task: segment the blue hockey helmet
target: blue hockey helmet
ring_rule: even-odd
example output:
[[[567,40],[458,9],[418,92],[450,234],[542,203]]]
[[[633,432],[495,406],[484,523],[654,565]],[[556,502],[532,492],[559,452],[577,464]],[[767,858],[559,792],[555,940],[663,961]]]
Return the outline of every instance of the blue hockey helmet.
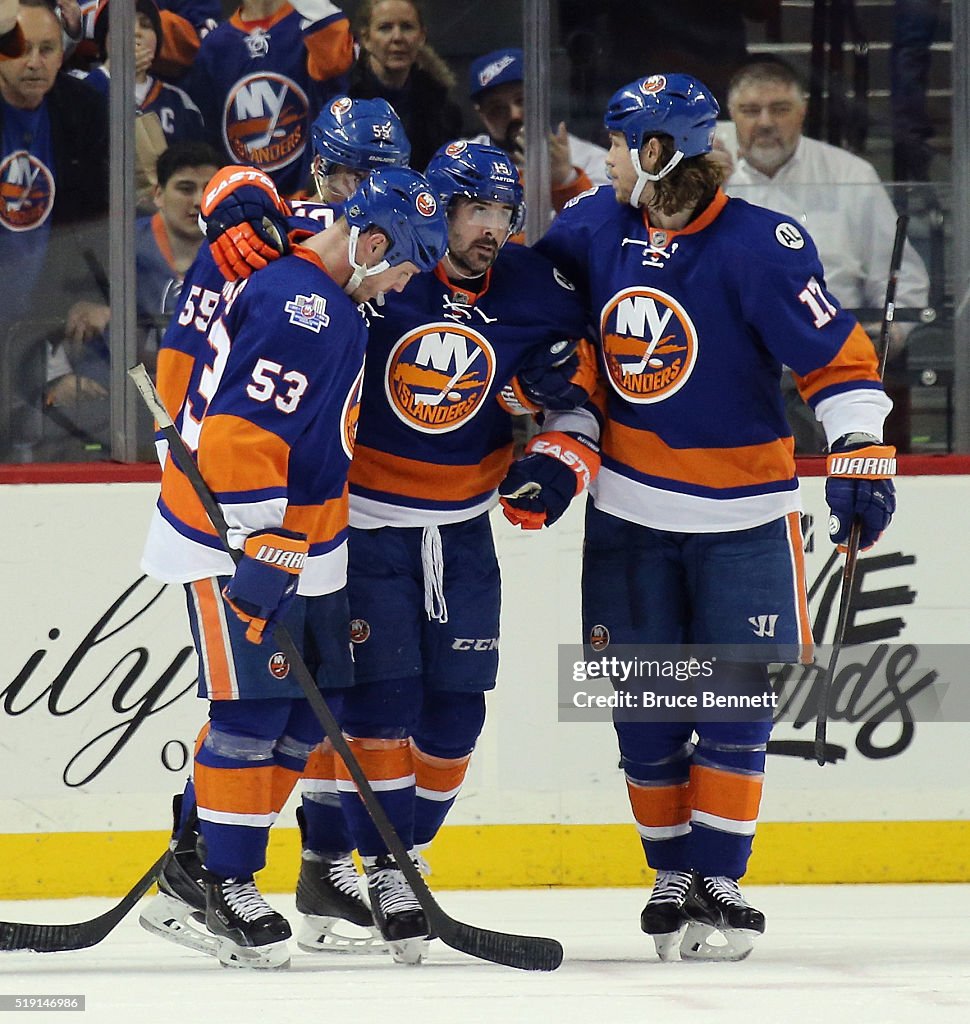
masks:
[[[311,126],[311,139],[314,154],[321,159],[323,174],[330,174],[337,163],[354,169],[369,171],[385,167],[406,166],[410,159],[411,147],[402,122],[385,99],[355,99],[345,96],[335,98],[323,108]]]
[[[516,166],[505,151],[493,146],[463,141],[454,141],[443,146],[434,154],[427,167],[426,176],[446,208],[455,195],[505,204],[513,207],[509,234],[515,234],[522,230],[525,218],[525,206],[523,190]]]
[[[637,206],[645,181],[657,181],[672,171],[683,158],[705,154],[712,150],[719,106],[706,86],[694,77],[684,74],[656,74],[636,80],[617,91],[610,100],[604,120],[608,131],[621,133],[627,141],[639,180],[630,204]],[[655,174],[644,172],[640,164],[639,151],[649,137],[667,134],[674,139],[675,153],[665,167]]]
[[[349,252],[354,274],[346,290],[353,291],[365,276],[371,276],[410,260],[422,271],[432,270],[445,253],[448,241],[448,230],[443,207],[426,178],[413,169],[401,166],[372,172],[344,204],[343,211],[351,229]],[[360,232],[375,226],[389,236],[390,243],[381,263],[372,268],[366,268],[356,262],[356,242]]]

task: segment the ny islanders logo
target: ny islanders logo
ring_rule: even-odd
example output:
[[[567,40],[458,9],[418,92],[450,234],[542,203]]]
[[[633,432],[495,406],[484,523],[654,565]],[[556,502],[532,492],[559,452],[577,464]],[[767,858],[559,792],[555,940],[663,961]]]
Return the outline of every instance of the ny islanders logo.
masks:
[[[223,116],[223,136],[226,147],[239,162],[255,164],[266,171],[276,170],[299,158],[306,146],[306,126],[310,107],[306,94],[292,79],[276,73],[260,73],[246,76],[235,85],[227,100]]]
[[[463,325],[439,322],[424,325],[407,333],[395,345],[388,359],[385,378],[385,392],[397,417],[414,429],[424,433],[445,433],[459,428],[477,413],[494,379],[495,369],[494,351],[484,337],[476,331]]]
[[[26,151],[19,151],[11,154],[0,163],[0,225],[14,232],[24,232],[38,228],[48,219],[52,209],[56,190],[52,174],[45,164]]]
[[[348,459],[352,459],[356,438],[359,416],[359,410],[364,374],[363,365],[344,402],[341,419],[342,428],[341,439],[343,449]]]
[[[604,307],[601,318],[601,334],[610,383],[619,395],[633,403],[648,404],[664,400],[677,392],[689,379],[697,357],[697,338],[694,326],[683,307],[670,296],[660,290],[644,287],[632,287],[617,293]]]

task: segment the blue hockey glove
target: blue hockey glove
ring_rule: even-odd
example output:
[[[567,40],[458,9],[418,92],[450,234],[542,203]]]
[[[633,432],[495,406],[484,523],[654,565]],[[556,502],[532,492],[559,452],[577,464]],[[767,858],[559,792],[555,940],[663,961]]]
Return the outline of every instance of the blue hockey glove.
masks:
[[[245,540],[244,555],[237,564],[233,577],[223,588],[223,596],[238,617],[248,624],[246,639],[253,643],[261,644],[266,628],[275,620],[296,593],[300,576],[306,561],[309,546],[305,535],[282,529],[256,531]]]
[[[207,239],[213,256],[222,274],[230,281],[248,277],[253,271],[261,269],[289,251],[287,217],[290,211],[269,177],[255,168],[231,164],[219,171],[208,183],[201,209]]]
[[[578,380],[580,365],[578,350],[579,341],[573,340],[564,340],[538,347],[529,354],[518,371],[515,382],[518,386],[516,396],[527,405],[548,410],[571,410],[582,404],[588,398],[588,392]]]
[[[873,546],[890,522],[896,507],[895,487],[891,478],[896,473],[896,451],[893,446],[885,445],[872,435],[851,432],[832,444],[827,462],[826,501],[830,508],[829,532],[831,540],[843,550],[855,518],[861,520],[860,549],[865,550]]]
[[[582,492],[597,475],[600,465],[599,446],[591,439],[577,432],[553,432],[537,434],[526,446],[524,456],[513,463],[499,488],[500,500],[504,514],[511,523],[530,530],[551,525],[562,516],[573,497]]]

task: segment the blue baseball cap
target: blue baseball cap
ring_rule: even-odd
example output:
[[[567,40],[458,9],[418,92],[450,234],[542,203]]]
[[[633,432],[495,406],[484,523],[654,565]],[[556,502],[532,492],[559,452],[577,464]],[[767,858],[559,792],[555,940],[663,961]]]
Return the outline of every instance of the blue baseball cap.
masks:
[[[474,102],[482,94],[492,88],[510,82],[522,82],[524,78],[524,62],[523,51],[518,48],[504,48],[489,53],[475,60],[470,67],[470,97]]]

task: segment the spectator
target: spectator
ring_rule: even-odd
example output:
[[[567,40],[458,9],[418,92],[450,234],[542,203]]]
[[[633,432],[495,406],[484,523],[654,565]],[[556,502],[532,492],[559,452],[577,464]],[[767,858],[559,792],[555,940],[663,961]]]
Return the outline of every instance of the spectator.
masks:
[[[162,35],[158,54],[152,68],[158,75],[169,79],[179,77],[191,67],[202,41],[223,19],[223,4],[218,0],[159,0]]]
[[[462,116],[460,108],[448,95],[454,84],[454,76],[444,61],[427,43],[425,11],[417,0],[362,0],[355,19],[356,34],[361,43],[360,55],[351,73],[349,95],[359,98],[384,98],[390,103],[403,123],[412,147],[412,166],[423,169],[437,149],[445,142],[462,135]]]
[[[206,143],[176,143],[164,151],[157,164],[156,213],[136,221],[136,287],[138,360],[154,368],[160,335],[177,303],[183,278],[204,237],[198,223],[203,188],[218,169],[218,157]],[[108,447],[110,412],[108,400],[110,371],[110,307],[102,301],[79,301],[70,309],[64,330],[47,338],[43,392],[43,443],[34,454],[46,461],[76,460],[86,450],[100,451]],[[152,446],[147,434],[139,439],[139,451],[148,452]]]
[[[730,84],[728,104],[737,132],[738,160],[726,184],[727,193],[790,216],[798,225],[807,227],[817,244],[829,289],[848,310],[883,307],[897,213],[872,164],[846,151],[802,134],[807,105],[806,93],[795,71],[786,62],[774,59],[750,62],[739,71]],[[897,308],[925,306],[928,298],[928,278],[923,262],[910,244],[906,243],[897,291]],[[820,434],[791,386],[788,410],[800,452],[820,451]],[[910,324],[894,324],[892,356],[896,358]],[[887,434],[899,429],[898,415],[890,418]],[[891,439],[902,449],[907,438],[895,436]]]
[[[224,154],[224,162],[254,165],[272,176],[280,192],[291,197],[302,189],[308,177],[311,152],[309,141],[310,125],[326,99],[345,90],[345,77],[354,56],[348,18],[329,0],[242,0],[239,11],[204,37],[185,87],[201,111],[211,143]]]
[[[154,78],[148,72],[159,51],[162,32],[159,10],[154,0],[135,0],[135,97],[139,113],[156,113],[167,142],[184,141],[200,141],[204,134],[202,116],[197,106],[183,90]],[[107,96],[110,74],[109,8],[108,0],[100,0],[94,19],[94,40],[103,63],[86,76],[87,83]]]
[[[521,173],[525,168],[524,137],[524,63],[522,49],[506,48],[482,56],[472,63],[470,71],[470,92],[472,101],[486,131],[470,141],[498,146],[508,152]],[[553,208],[558,212],[571,199],[597,184],[608,183],[605,167],[606,149],[567,133],[565,122],[561,122],[549,138],[549,150]]]
[[[64,311],[62,300],[95,285],[82,254],[90,249],[103,264],[106,247],[102,231],[108,206],[108,154],[107,111],[103,98],[83,83],[59,72],[63,55],[61,27],[47,0],[20,0],[19,21],[26,47],[21,56],[0,61],[0,265],[18,267],[18,274],[0,276],[0,329],[8,326],[31,311],[34,287],[43,279],[45,316],[55,316]]]

